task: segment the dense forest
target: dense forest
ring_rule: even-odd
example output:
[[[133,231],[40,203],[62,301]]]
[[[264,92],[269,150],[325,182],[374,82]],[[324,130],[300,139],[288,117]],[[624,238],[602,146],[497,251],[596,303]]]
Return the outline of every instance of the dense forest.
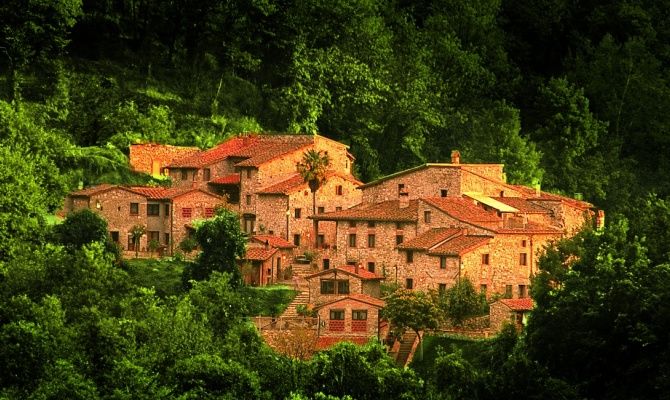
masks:
[[[235,398],[318,399],[436,398],[661,398],[670,394],[670,309],[670,203],[670,2],[639,0],[540,1],[484,0],[385,1],[379,0],[171,0],[6,0],[0,3],[0,398],[73,399]],[[131,282],[125,265],[108,243],[99,221],[67,221],[54,227],[51,215],[60,208],[65,193],[84,183],[149,183],[152,178],[131,173],[127,166],[128,143],[151,141],[208,148],[231,135],[246,132],[318,133],[351,146],[359,178],[365,181],[425,162],[446,162],[452,149],[459,149],[465,162],[504,162],[507,180],[586,199],[609,212],[606,233],[588,231],[548,250],[532,292],[537,304],[525,335],[504,332],[475,360],[444,348],[428,373],[395,367],[380,345],[341,345],[305,361],[281,356],[265,346],[246,319],[251,302],[231,275],[207,269],[208,279],[192,283],[180,293],[166,297]]]

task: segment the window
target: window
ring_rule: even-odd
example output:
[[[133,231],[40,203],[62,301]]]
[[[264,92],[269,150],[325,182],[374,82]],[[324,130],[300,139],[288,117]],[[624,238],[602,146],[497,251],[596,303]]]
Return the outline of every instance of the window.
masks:
[[[148,234],[148,238],[149,242],[155,241],[153,242],[159,243],[160,233],[159,231],[149,231]]]
[[[441,256],[440,259],[440,269],[446,269],[447,261],[447,260],[446,256]]]
[[[252,196],[250,195],[246,195],[245,200],[246,198],[246,205],[251,205],[251,200]]]
[[[185,218],[191,218],[192,216],[192,208],[189,208],[186,207],[182,208],[182,217]]]
[[[484,265],[489,265],[489,255],[487,252],[486,254],[482,254],[482,262],[480,262]]]
[[[131,251],[134,250],[135,250],[135,243],[132,236],[129,235],[128,237],[128,241],[127,250]],[[138,241],[139,243],[139,240]]]
[[[396,222],[396,229],[398,230],[402,230],[404,227],[403,223],[401,222]]]
[[[330,319],[333,320],[344,320],[345,316],[344,314],[344,310],[330,310]]]
[[[300,234],[294,234],[293,237],[293,244],[296,246],[300,246]]]
[[[367,320],[367,310],[352,310],[352,320]]]
[[[341,185],[337,185],[336,188],[336,195],[343,195],[343,186]]]
[[[130,215],[139,215],[139,203],[130,203]]]
[[[326,270],[330,268],[330,260],[326,258],[327,259],[323,259],[323,269]]]
[[[323,234],[318,234],[317,237],[317,248],[323,248],[325,243],[325,235]]]
[[[301,217],[301,208],[295,208],[294,212],[294,216],[296,219],[300,219]]]
[[[246,172],[246,177],[250,179],[252,176],[252,171],[251,169],[247,169]]]
[[[413,263],[413,252],[412,250],[408,250],[406,254],[406,262],[409,263]]]
[[[424,222],[426,223],[430,223],[431,221],[431,212],[429,210],[425,210],[427,211],[424,211]]]
[[[166,216],[166,217],[170,215],[170,206],[169,204],[165,204],[164,207],[164,216]]]
[[[505,289],[505,293],[504,298],[512,298],[512,285],[506,285]]]
[[[522,266],[526,266],[527,264],[527,253],[520,253],[519,260],[519,264]]]
[[[244,218],[244,232],[248,234],[252,234],[255,230],[255,215],[245,215]]]
[[[349,234],[349,247],[356,247],[356,240],[357,242],[356,234]]]
[[[170,242],[170,234],[168,233],[164,233],[164,244],[169,246]]]
[[[325,207],[322,206],[317,208],[317,213],[319,214],[323,214],[325,211]]]
[[[368,228],[375,228],[376,226],[376,225],[375,221],[368,221],[367,224]]]
[[[404,183],[400,183],[399,185],[398,183],[398,195],[407,194],[406,188]]]
[[[438,287],[438,291],[441,295],[442,294],[446,292],[446,284],[444,283],[440,283]]]
[[[186,169],[181,169],[181,180],[187,180],[188,178],[188,170]]]
[[[160,212],[160,205],[158,204],[147,204],[147,215],[150,216],[159,216]]]
[[[209,168],[205,168],[204,170],[203,168],[203,180],[206,181],[210,181],[211,177],[211,171]]]
[[[521,243],[521,247],[526,247],[527,243],[527,242],[526,240],[522,240]]]
[[[205,208],[205,216],[206,218],[210,218],[214,216],[214,208]]]
[[[396,245],[398,245],[402,243],[403,243],[404,238],[403,235],[396,235]]]
[[[349,227],[351,228],[355,228],[357,224],[356,221],[349,221]]]
[[[440,193],[441,195],[441,197],[447,197],[448,195],[448,190],[446,189],[441,189]]]
[[[373,262],[368,262],[367,265],[367,270],[370,272],[374,273],[375,271],[375,263]]]
[[[369,234],[367,240],[368,244],[368,248],[374,248],[375,246],[376,238],[374,234]]]
[[[407,278],[406,281],[406,289],[413,289],[413,279],[411,278]]]
[[[335,281],[331,280],[321,280],[321,288],[320,293],[323,294],[334,294],[335,292]]]
[[[111,231],[110,234],[112,242],[117,243],[119,243],[119,232],[117,231]]]
[[[480,293],[484,295],[488,294],[487,293],[487,285],[485,284],[481,284],[480,287]]]
[[[338,280],[337,283],[337,293],[340,294],[349,294],[349,281],[347,280]]]
[[[523,298],[527,297],[527,286],[525,285],[519,285],[518,288],[518,296],[519,298]]]
[[[345,327],[344,320],[344,310],[330,310],[329,330],[334,331],[344,331]]]

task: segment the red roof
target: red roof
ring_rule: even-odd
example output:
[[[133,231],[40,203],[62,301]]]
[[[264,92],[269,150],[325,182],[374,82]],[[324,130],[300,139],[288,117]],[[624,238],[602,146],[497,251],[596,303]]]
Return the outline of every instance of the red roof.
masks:
[[[299,150],[314,143],[314,135],[263,135],[258,137],[259,141],[252,146],[245,147],[230,155],[234,157],[242,157],[247,159],[234,164],[239,167],[256,167],[264,163],[272,160],[285,154]]]
[[[521,213],[532,214],[547,214],[551,213],[551,210],[533,203],[527,199],[519,197],[493,197],[493,199],[515,208],[519,210]]]
[[[487,236],[463,235],[465,236],[458,236],[430,250],[430,254],[435,255],[456,256],[460,256],[488,243],[491,237]]]
[[[446,197],[440,197],[438,198],[428,198],[422,199],[427,203],[445,212],[455,218],[464,222],[477,223],[486,222],[484,223],[500,222],[501,218],[495,212],[487,211],[482,208],[475,205],[473,201],[462,198]]]
[[[433,228],[423,233],[411,240],[404,242],[397,246],[400,249],[426,250],[449,238],[450,237],[461,233],[463,229],[453,228]]]
[[[127,189],[133,192],[144,196],[152,200],[166,200],[173,199],[184,194],[199,191],[213,197],[220,198],[220,196],[210,192],[205,191],[199,188],[185,187],[164,188],[162,187],[131,187]]]
[[[320,276],[332,273],[337,273],[337,271],[354,276],[358,277],[363,280],[370,280],[377,279],[382,280],[384,278],[366,270],[365,268],[361,267],[358,268],[358,273],[356,273],[356,266],[341,266],[339,267],[333,268],[320,271],[306,276],[305,279],[310,279],[314,277]]]
[[[267,249],[261,248],[256,248],[252,247],[247,249],[245,257],[242,259],[251,260],[264,261],[268,259],[279,250],[276,248],[271,248]]]
[[[566,196],[540,191],[538,192],[534,189],[519,185],[512,185],[512,187],[518,190],[524,194],[530,200],[558,201],[568,204],[577,208],[584,209],[588,209],[594,206],[590,203],[585,201],[574,199]]]
[[[375,204],[362,203],[349,209],[310,216],[310,218],[321,220],[359,220],[363,221],[416,222],[417,216],[418,204],[416,200],[410,200],[408,206],[401,208],[397,199],[392,201],[387,201]]]
[[[270,247],[282,249],[291,249],[297,247],[291,243],[280,237],[273,235],[255,235],[251,237],[251,240],[264,244],[267,242]]]
[[[519,298],[515,299],[500,299],[499,301],[506,305],[511,309],[515,311],[525,311],[532,310],[534,304],[532,298]]]
[[[228,185],[235,184],[235,185],[240,183],[240,174],[238,173],[232,173],[234,174],[230,174],[218,177],[208,182],[211,184],[217,184]]]
[[[330,305],[346,300],[352,300],[368,304],[374,307],[381,308],[385,307],[385,301],[365,294],[359,293],[353,294],[343,295],[333,299],[330,299],[322,303],[314,305],[314,310],[319,309],[325,306]]]
[[[353,337],[326,337],[322,336],[318,338],[315,346],[317,350],[323,350],[331,347],[338,343],[343,342],[349,342],[358,345],[364,345],[368,342],[370,338],[365,336]]]
[[[168,168],[200,168],[223,160],[244,148],[252,146],[258,142],[258,136],[251,136],[246,136],[234,137],[225,141],[210,149],[195,154],[188,157],[177,160],[170,164]]]

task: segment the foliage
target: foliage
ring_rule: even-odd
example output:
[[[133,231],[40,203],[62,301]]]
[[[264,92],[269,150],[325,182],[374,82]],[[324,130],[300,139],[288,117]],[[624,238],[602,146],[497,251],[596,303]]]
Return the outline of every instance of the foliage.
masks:
[[[108,233],[107,222],[96,213],[86,208],[70,213],[61,224],[56,227],[56,232],[59,238],[59,242],[65,246],[74,249],[80,249],[85,245],[94,242],[105,243],[109,240]]]
[[[187,236],[180,242],[179,247],[181,250],[188,254],[192,253],[196,248],[197,250],[198,242],[191,236]]]
[[[135,252],[135,258],[137,258],[139,253],[140,243],[141,237],[146,234],[146,226],[140,224],[132,226],[129,232],[134,246]]]
[[[242,294],[246,299],[249,310],[249,315],[254,316],[271,316],[275,317],[281,315],[289,304],[296,296],[297,292],[287,286],[281,285],[274,285],[270,286],[264,286],[258,287],[246,286],[240,289]]]
[[[638,238],[631,236],[626,219],[612,222],[603,233],[588,231],[549,248],[539,263],[540,271],[533,284],[533,295],[536,305],[528,325],[527,343],[530,358],[547,367],[550,373],[576,386],[580,394],[592,398],[630,398],[657,397],[668,389],[663,377],[667,375],[667,347],[664,339],[668,329],[667,313],[670,273],[667,263],[655,264],[648,259],[645,248]],[[655,243],[666,249],[667,243]]]
[[[235,213],[223,208],[219,208],[214,218],[204,221],[198,225],[194,236],[201,250],[195,263],[185,269],[183,279],[185,283],[190,279],[199,280],[207,279],[213,271],[224,272],[230,274],[230,282],[235,286],[240,285],[242,278],[237,262],[245,254],[246,238],[240,227],[239,219]]]
[[[127,273],[132,284],[139,287],[149,288],[153,290],[156,296],[163,298],[171,296],[176,296],[183,293],[183,288],[181,278],[182,273],[186,263],[179,261],[164,259],[159,260],[151,259],[134,259],[128,261]]]
[[[443,315],[443,318],[448,320],[453,324],[460,327],[468,318],[486,314],[488,311],[488,306],[485,294],[476,292],[472,283],[468,278],[458,279],[454,285],[443,292],[435,292],[431,293],[434,300]]]

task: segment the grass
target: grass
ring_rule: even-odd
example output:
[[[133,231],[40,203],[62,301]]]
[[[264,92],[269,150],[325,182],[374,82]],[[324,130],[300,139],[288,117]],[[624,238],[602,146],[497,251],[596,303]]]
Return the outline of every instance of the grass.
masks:
[[[298,292],[285,285],[274,285],[262,287],[247,287],[243,288],[243,294],[248,300],[250,316],[277,316],[284,312],[290,302],[297,296]]]
[[[181,276],[186,262],[179,261],[175,261],[168,259],[126,259],[129,266],[128,271],[132,283],[140,287],[153,288],[158,296],[163,297],[185,293],[182,285]]]
[[[424,352],[423,360],[418,361],[418,348],[415,357],[409,365],[419,376],[428,377],[432,373],[439,347],[448,353],[458,350],[462,352],[463,357],[475,366],[485,366],[487,361],[482,358],[488,353],[487,351],[491,344],[491,339],[472,339],[454,335],[436,336],[426,335],[423,340]]]

